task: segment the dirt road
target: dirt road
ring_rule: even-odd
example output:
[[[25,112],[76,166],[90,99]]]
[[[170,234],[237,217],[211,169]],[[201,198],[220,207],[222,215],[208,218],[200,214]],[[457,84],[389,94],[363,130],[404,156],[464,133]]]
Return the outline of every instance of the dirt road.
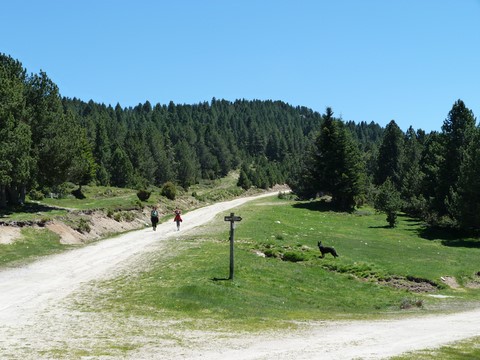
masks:
[[[229,334],[218,332],[192,332],[171,330],[168,323],[153,323],[144,319],[127,318],[124,322],[114,321],[96,313],[72,310],[72,295],[84,289],[91,291],[91,281],[115,277],[130,264],[132,259],[145,253],[162,247],[162,240],[179,235],[172,222],[160,224],[155,233],[149,228],[99,242],[86,247],[43,259],[24,267],[0,271],[0,359],[54,359],[65,358],[84,359],[285,359],[379,359],[414,350],[435,347],[458,340],[480,335],[480,309],[457,314],[386,321],[369,321],[323,322],[306,324],[293,333],[273,332],[260,335],[240,334]],[[219,213],[225,213],[253,198],[243,198],[209,206],[185,214],[181,232],[195,231],[195,228],[210,221]],[[120,337],[131,346],[126,349],[119,347],[115,340]],[[143,332],[133,334],[131,328],[141,328]]]

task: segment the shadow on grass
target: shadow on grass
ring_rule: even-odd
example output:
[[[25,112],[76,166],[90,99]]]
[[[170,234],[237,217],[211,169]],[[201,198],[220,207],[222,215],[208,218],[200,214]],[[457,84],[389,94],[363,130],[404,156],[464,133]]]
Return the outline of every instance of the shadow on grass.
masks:
[[[41,212],[47,212],[51,211],[58,210],[58,208],[51,206],[47,206],[47,205],[28,202],[22,206],[18,205],[19,206],[8,207],[5,209],[0,209],[0,218],[8,216],[17,213],[29,213],[31,214]]]
[[[427,240],[441,240],[442,245],[452,247],[476,248],[480,248],[480,238],[478,237],[479,233],[474,233],[452,229],[448,229],[435,227],[425,227],[418,230],[419,236]]]
[[[294,208],[310,210],[311,211],[327,212],[330,211],[338,211],[338,209],[333,206],[332,203],[323,201],[321,200],[317,200],[319,201],[304,202],[300,203],[296,203],[292,205]]]
[[[415,233],[421,238],[432,241],[440,241],[442,245],[450,247],[480,248],[480,231],[471,231],[448,228],[429,226],[421,220],[403,213],[397,214],[403,223],[407,223],[407,226],[416,228],[409,229]]]
[[[227,278],[219,278],[215,277],[210,280],[215,281],[228,281],[233,279]]]

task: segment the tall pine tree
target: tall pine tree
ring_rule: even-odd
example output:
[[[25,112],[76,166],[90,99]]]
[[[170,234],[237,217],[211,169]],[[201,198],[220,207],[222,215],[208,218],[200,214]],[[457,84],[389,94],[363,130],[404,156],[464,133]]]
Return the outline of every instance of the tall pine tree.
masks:
[[[307,193],[313,190],[318,193],[323,192],[331,195],[333,204],[339,209],[349,211],[355,207],[357,201],[362,194],[364,189],[364,167],[357,144],[353,140],[348,132],[341,122],[333,117],[333,112],[331,108],[327,108],[326,113],[323,117],[323,123],[320,131],[315,140],[309,155],[306,156],[304,170],[306,173],[301,178],[300,183],[296,185]]]

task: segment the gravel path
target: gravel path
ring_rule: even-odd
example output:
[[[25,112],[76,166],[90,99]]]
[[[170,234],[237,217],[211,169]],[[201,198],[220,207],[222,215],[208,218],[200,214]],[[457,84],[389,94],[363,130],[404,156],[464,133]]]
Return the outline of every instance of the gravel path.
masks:
[[[356,321],[308,323],[293,332],[271,332],[260,335],[223,333],[219,332],[192,332],[173,330],[168,322],[158,322],[152,323],[145,319],[127,319],[123,321],[108,319],[106,314],[72,310],[72,296],[83,289],[91,292],[92,281],[116,277],[136,257],[153,249],[157,250],[163,246],[164,240],[190,231],[210,221],[219,213],[228,214],[231,209],[259,196],[255,196],[212,205],[185,214],[181,232],[177,233],[173,222],[160,224],[155,233],[149,228],[99,242],[85,247],[42,259],[27,266],[0,271],[0,359],[150,359],[296,359],[380,359],[419,349],[432,348],[463,339],[480,335],[480,309],[451,315],[423,317],[384,321]],[[122,335],[122,341],[131,344],[131,348],[116,348],[115,339]],[[132,329],[142,329],[142,334],[135,333]]]

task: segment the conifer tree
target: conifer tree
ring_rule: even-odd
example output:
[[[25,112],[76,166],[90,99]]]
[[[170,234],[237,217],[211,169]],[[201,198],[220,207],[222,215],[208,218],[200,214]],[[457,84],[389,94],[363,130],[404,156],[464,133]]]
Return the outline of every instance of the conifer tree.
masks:
[[[359,197],[363,193],[364,187],[364,166],[357,146],[341,122],[333,118],[333,112],[331,108],[327,108],[326,113],[323,117],[323,122],[320,133],[317,135],[310,153],[305,160],[304,170],[306,174],[302,176],[299,183],[295,185],[302,190],[313,195],[312,191],[318,193],[323,192],[331,194],[333,203],[341,210],[345,210],[349,211],[353,209]]]
[[[31,130],[27,122],[27,117],[25,95],[25,83],[26,75],[21,63],[6,55],[0,53],[0,208],[4,208],[8,205],[15,205],[24,202],[27,185],[32,183],[31,176],[33,164],[33,160],[31,156]]]
[[[248,176],[249,168],[244,164],[243,163],[240,171],[239,178],[237,184],[237,186],[241,187],[245,190],[247,190],[252,186],[252,182]]]
[[[422,151],[422,145],[420,141],[420,135],[414,131],[413,127],[409,127],[406,133],[404,144],[404,156],[402,164],[402,179],[400,188],[401,196],[404,202],[403,210],[413,215],[420,215],[425,211],[426,201],[424,197],[421,193],[421,186],[424,176],[420,169],[420,162]]]
[[[401,187],[402,177],[403,149],[404,151],[404,134],[393,119],[386,127],[379,150],[375,178],[375,184],[380,185],[384,183],[388,177],[399,191]]]
[[[77,192],[80,196],[83,196],[82,191],[82,186],[88,184],[95,179],[97,166],[93,154],[92,147],[88,141],[85,129],[79,129],[78,133],[79,135],[75,144],[71,144],[76,147],[76,155],[71,166],[70,171],[69,180],[75,184],[79,185],[79,188]]]
[[[480,131],[477,129],[469,145],[466,149],[460,169],[457,191],[452,194],[452,215],[461,227],[468,228],[480,229]]]
[[[441,163],[439,171],[437,202],[437,211],[443,215],[453,216],[454,210],[450,208],[454,201],[453,199],[456,195],[461,167],[464,161],[466,150],[471,144],[475,131],[476,120],[471,110],[467,108],[462,100],[457,100],[454,104],[443,124],[442,129],[442,138],[444,142],[444,161]]]

